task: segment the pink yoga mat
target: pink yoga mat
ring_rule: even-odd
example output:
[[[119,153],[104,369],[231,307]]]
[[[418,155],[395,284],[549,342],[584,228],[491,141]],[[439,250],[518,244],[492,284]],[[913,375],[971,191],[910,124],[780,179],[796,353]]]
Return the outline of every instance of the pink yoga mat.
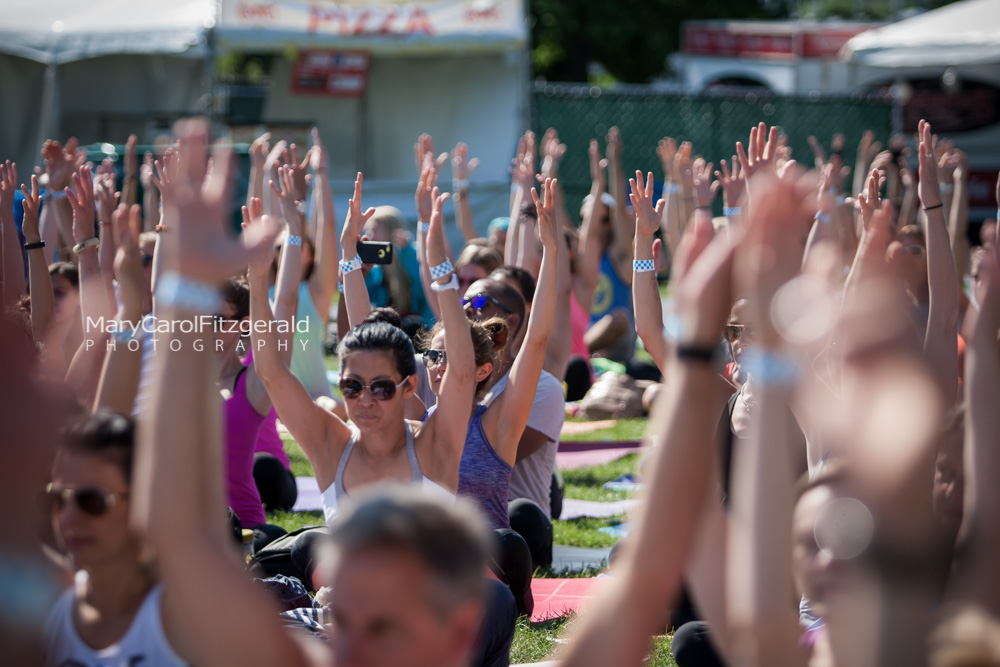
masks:
[[[609,463],[635,451],[635,449],[615,448],[613,449],[603,449],[576,451],[557,451],[556,458],[557,467],[562,470],[570,470],[588,466],[600,465]]]
[[[537,622],[564,615],[569,612],[578,610],[592,595],[592,590],[596,582],[596,578],[570,578],[556,579],[534,578],[531,583],[531,588],[534,601],[534,608],[531,618],[531,622]]]

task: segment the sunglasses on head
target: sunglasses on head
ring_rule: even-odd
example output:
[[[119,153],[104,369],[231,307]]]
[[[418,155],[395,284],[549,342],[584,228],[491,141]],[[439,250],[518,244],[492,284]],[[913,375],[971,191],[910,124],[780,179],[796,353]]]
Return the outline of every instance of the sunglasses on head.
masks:
[[[746,336],[747,338],[752,340],[754,337],[754,329],[746,325],[738,324],[733,325],[727,325],[724,330],[724,336],[728,342],[733,343],[742,336]]]
[[[446,364],[447,360],[447,355],[445,350],[430,349],[423,352],[423,361],[426,367],[431,367]]]
[[[402,381],[397,384],[388,379],[374,380],[370,384],[366,385],[356,378],[341,378],[339,384],[340,391],[345,399],[357,399],[361,397],[365,388],[369,390],[373,399],[381,401],[386,401],[390,400],[394,397],[396,392],[407,380],[411,376],[407,375]]]
[[[99,488],[91,487],[77,487],[59,486],[49,483],[46,488],[43,497],[50,510],[60,512],[65,508],[68,503],[74,503],[79,510],[89,515],[97,517],[103,515],[121,499],[127,494],[114,494]]]
[[[492,303],[509,315],[512,311],[493,296],[486,294],[479,294],[471,297],[464,297],[460,300],[464,308],[471,305],[474,310],[479,311],[486,307],[487,303]]]

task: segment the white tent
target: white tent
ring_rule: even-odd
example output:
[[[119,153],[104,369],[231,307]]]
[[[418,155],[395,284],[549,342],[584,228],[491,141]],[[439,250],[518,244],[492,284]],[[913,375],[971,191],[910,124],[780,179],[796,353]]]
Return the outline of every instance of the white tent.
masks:
[[[431,132],[440,151],[465,141],[483,166],[473,174],[472,204],[482,225],[506,209],[509,156],[527,119],[527,31],[522,0],[430,0],[407,4],[370,0],[158,0],[0,0],[0,78],[7,93],[0,98],[0,154],[25,164],[37,164],[41,138],[75,135],[83,142],[121,141],[132,131],[148,143],[177,117],[204,109],[215,56],[226,51],[277,54],[260,125],[296,130],[317,124],[332,155],[332,178],[347,180],[363,169],[374,191],[412,216],[413,169],[412,146],[419,133]],[[305,50],[325,52],[363,52],[369,59],[361,95],[305,94],[295,87],[296,57]]]
[[[964,0],[913,17],[859,34],[850,40],[841,51],[842,58],[860,65],[885,68],[946,67],[953,65],[969,65],[1000,64],[1000,0]]]

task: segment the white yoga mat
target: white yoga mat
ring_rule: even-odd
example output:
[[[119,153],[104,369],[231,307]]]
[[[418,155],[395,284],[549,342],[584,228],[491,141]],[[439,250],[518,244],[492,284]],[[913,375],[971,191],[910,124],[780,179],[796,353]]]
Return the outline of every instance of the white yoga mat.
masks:
[[[315,477],[296,477],[296,483],[298,491],[297,499],[292,511],[322,511],[321,492]]]
[[[605,518],[628,513],[636,507],[638,500],[631,499],[609,502],[588,501],[566,498],[563,501],[560,519],[565,520],[583,517]]]

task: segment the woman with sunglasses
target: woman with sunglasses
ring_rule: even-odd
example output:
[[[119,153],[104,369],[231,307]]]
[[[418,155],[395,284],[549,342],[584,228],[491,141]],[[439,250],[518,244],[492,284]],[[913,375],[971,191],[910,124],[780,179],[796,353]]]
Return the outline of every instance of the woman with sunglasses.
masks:
[[[416,364],[412,344],[403,331],[384,323],[363,324],[352,329],[340,344],[340,387],[353,428],[336,416],[316,406],[279,357],[270,308],[264,296],[252,288],[262,280],[257,276],[250,292],[256,365],[281,419],[311,461],[322,495],[326,519],[336,516],[340,501],[368,484],[389,480],[417,483],[433,493],[454,493],[458,487],[458,473],[467,419],[460,411],[445,410],[431,417],[419,428],[405,419],[406,400],[416,391]],[[448,196],[436,193],[427,240],[427,252],[435,266],[435,285],[445,329],[446,348],[453,367],[443,382],[441,397],[450,404],[461,404],[473,390],[474,359],[468,325],[455,288],[456,282],[446,255],[441,208]],[[368,300],[356,247],[361,229],[375,209],[361,210],[362,177],[359,173],[342,236],[344,288],[344,300]]]
[[[186,665],[188,661],[178,654],[185,625],[179,608],[172,608],[158,583],[156,572],[141,539],[130,529],[129,521],[134,433],[134,423],[127,417],[103,411],[82,419],[68,431],[54,461],[52,480],[44,493],[57,545],[68,556],[76,573],[73,585],[63,593],[50,612],[46,627],[46,665],[114,664]]]

